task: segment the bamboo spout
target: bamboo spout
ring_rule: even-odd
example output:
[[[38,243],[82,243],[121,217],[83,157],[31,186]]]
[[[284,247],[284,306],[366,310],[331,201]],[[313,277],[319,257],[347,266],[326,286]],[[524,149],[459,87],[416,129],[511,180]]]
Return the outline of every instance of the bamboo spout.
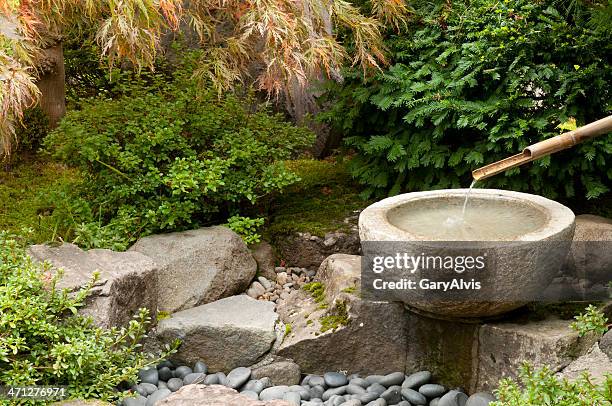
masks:
[[[571,131],[528,146],[520,153],[474,170],[472,173],[474,180],[478,180],[485,179],[507,170],[571,147],[586,140],[612,131],[612,115]]]

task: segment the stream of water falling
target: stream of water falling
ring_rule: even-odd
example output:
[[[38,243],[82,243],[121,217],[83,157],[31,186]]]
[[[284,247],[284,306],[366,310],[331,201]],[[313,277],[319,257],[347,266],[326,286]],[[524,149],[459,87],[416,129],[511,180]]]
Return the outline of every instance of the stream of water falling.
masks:
[[[464,222],[465,218],[465,214],[469,198],[471,192],[473,188],[477,181],[478,180],[473,180],[470,186],[466,195],[462,209],[461,221]]]

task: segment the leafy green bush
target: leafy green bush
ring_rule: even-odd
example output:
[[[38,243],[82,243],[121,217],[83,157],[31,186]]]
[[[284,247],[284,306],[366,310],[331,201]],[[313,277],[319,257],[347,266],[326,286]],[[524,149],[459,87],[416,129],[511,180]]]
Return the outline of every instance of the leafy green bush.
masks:
[[[574,330],[578,332],[581,337],[592,331],[598,334],[604,334],[608,329],[607,324],[608,320],[605,316],[603,312],[593,305],[589,305],[585,310],[585,312],[574,317],[576,321],[571,323],[570,327]]]
[[[264,218],[252,218],[235,215],[228,219],[228,227],[235,232],[240,235],[246,244],[250,244],[259,243],[261,240],[261,236],[258,232],[258,229],[264,224],[265,220]]]
[[[609,85],[612,80],[612,32],[576,19],[577,11],[568,17],[565,11],[568,1],[545,0],[536,2],[528,0],[507,1],[477,0],[445,2],[439,9],[420,8],[420,19],[408,32],[390,37],[387,42],[391,52],[391,65],[372,80],[363,81],[357,71],[348,72],[343,85],[332,85],[327,97],[333,100],[332,109],[322,117],[348,136],[347,144],[359,152],[351,167],[352,174],[367,187],[365,195],[397,194],[402,191],[467,186],[470,182],[470,171],[480,166],[519,152],[528,145],[561,133],[559,125],[573,118],[581,125],[606,116],[612,110]],[[607,161],[612,150],[612,138],[607,135],[488,180],[488,186],[535,192],[554,197],[586,194],[588,198],[595,198],[609,191],[612,168]],[[587,7],[586,2],[574,2],[574,10]]]
[[[554,372],[547,367],[535,371],[529,364],[524,364],[519,375],[520,384],[511,379],[503,379],[496,391],[498,401],[490,403],[490,406],[540,406],[544,405],[557,406],[600,406],[611,405],[612,393],[612,374],[607,375],[604,383],[600,385],[595,385],[587,374],[574,381],[570,381],[556,377]]]
[[[138,370],[157,361],[151,355],[143,353],[139,343],[144,336],[149,321],[148,312],[144,309],[125,327],[106,330],[94,326],[90,319],[76,314],[78,308],[83,305],[95,278],[88,287],[72,295],[56,288],[57,276],[51,276],[47,266],[34,264],[26,254],[20,240],[0,231],[0,381],[5,385],[67,385],[67,395],[74,398],[98,398],[113,400],[125,395],[116,390],[121,382],[135,382]]]
[[[292,126],[277,115],[271,115],[265,107],[256,107],[253,97],[240,98],[229,94],[220,99],[213,92],[199,89],[190,76],[188,69],[179,69],[175,80],[158,89],[144,87],[114,100],[96,100],[84,104],[81,110],[68,113],[57,129],[46,138],[45,147],[56,158],[80,168],[86,175],[81,199],[68,199],[68,211],[78,212],[78,217],[71,214],[61,217],[68,222],[73,222],[81,244],[90,247],[111,245],[115,248],[123,248],[140,236],[153,233],[186,229],[213,223],[220,223],[240,210],[245,204],[252,205],[264,197],[296,181],[298,177],[287,169],[282,161],[294,155],[312,142],[313,137],[310,131]]]

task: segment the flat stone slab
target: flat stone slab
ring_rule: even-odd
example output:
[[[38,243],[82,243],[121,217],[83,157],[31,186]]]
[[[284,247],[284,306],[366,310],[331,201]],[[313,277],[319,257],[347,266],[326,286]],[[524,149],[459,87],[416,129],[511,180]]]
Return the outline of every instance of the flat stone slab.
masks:
[[[511,377],[516,378],[523,362],[527,361],[537,368],[547,365],[554,371],[558,371],[564,368],[581,355],[586,353],[598,339],[595,335],[590,334],[580,338],[577,332],[569,328],[570,321],[557,319],[547,319],[539,321],[531,321],[525,324],[511,323],[498,323],[486,324],[480,327],[478,338],[478,354],[476,375],[477,379],[475,390],[491,390],[495,388],[501,378]]]
[[[165,399],[156,404],[159,406],[219,406],[223,405],[234,406],[291,406],[291,403],[281,400],[269,400],[267,401],[255,400],[240,394],[236,390],[220,385],[212,385],[208,386],[202,385],[188,385],[183,387]]]
[[[567,367],[563,369],[559,375],[560,376],[569,380],[575,380],[581,377],[584,372],[588,372],[593,382],[598,385],[606,381],[605,374],[612,374],[612,361],[600,348],[596,343],[586,354],[571,362]]]
[[[193,230],[149,236],[141,239],[132,246],[129,250],[142,253],[153,259],[158,265],[157,279],[159,295],[158,304],[160,310],[171,313],[207,303],[243,292],[254,277],[257,269],[257,264],[241,237],[227,227],[215,226]]]
[[[610,219],[598,216],[585,214],[576,217],[576,227],[571,250],[568,257],[568,268],[577,278],[589,280],[592,283],[602,282],[605,286],[612,278],[612,253],[609,251],[612,246],[612,219]]]
[[[188,365],[192,364],[199,360],[203,360],[211,371],[221,371],[228,372],[236,367],[254,364],[270,350],[276,338],[275,326],[279,317],[274,311],[274,303],[255,300],[243,294],[226,298],[172,314],[169,318],[161,320],[156,329],[156,339],[162,343],[169,343],[178,338],[182,340],[182,345],[174,358]]]
[[[93,249],[86,252],[73,244],[63,244],[56,247],[45,245],[33,245],[28,248],[28,253],[34,261],[51,263],[51,273],[57,273],[60,269],[64,272],[56,287],[62,289],[67,289],[71,292],[76,292],[91,282],[94,272],[99,272],[99,278],[92,289],[91,294],[87,299],[86,306],[79,310],[81,314],[92,317],[96,325],[103,327],[121,326],[127,323],[138,313],[138,309],[144,307],[150,309],[152,319],[155,320],[157,305],[157,288],[155,274],[157,266],[149,257],[137,252],[116,252],[104,249]]]
[[[352,373],[388,373],[396,371],[404,371],[406,356],[407,322],[402,303],[373,302],[362,300],[355,288],[359,288],[360,257],[356,256],[335,254],[325,260],[317,274],[317,278],[325,287],[325,303],[328,307],[324,308],[311,297],[309,293],[302,290],[292,292],[289,297],[279,304],[277,310],[283,322],[291,327],[291,331],[284,339],[278,350],[278,355],[292,359],[301,367],[302,373],[322,374],[328,371],[348,371]],[[339,306],[345,308],[348,324],[339,324],[335,330],[329,329],[322,332],[322,320],[336,312]]]

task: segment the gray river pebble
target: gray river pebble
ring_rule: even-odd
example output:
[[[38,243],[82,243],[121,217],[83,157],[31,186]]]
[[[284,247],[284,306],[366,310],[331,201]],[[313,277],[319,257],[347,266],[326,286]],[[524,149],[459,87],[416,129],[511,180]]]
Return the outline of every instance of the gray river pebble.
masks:
[[[185,365],[175,366],[170,362],[162,361],[155,367],[150,367],[139,371],[140,382],[131,388],[139,396],[124,399],[120,406],[151,406],[175,392],[185,385],[200,383],[207,385],[219,384],[231,387],[250,399],[266,401],[271,400],[284,400],[293,406],[478,406],[487,406],[496,399],[490,393],[480,392],[468,397],[460,387],[447,391],[447,387],[431,382],[433,375],[428,371],[420,371],[407,376],[402,372],[395,372],[384,375],[370,375],[362,378],[357,374],[347,374],[339,372],[328,372],[322,375],[307,375],[301,381],[300,385],[284,386],[286,385],[272,386],[271,378],[251,379],[251,369],[244,367],[235,368],[226,375],[222,372],[207,374],[208,366],[200,360],[193,365],[193,369]]]
[[[385,387],[377,383],[373,383],[372,385],[368,386],[367,391],[368,392],[370,392],[375,393],[379,395],[383,393],[386,389]]]
[[[386,400],[388,404],[394,405],[398,403],[402,400],[401,389],[401,387],[397,385],[389,387],[385,392],[383,392],[380,396],[380,397]]]
[[[421,371],[410,375],[403,381],[402,387],[406,388],[415,389],[427,383],[431,380],[432,376],[431,372],[427,371]]]
[[[342,395],[347,392],[346,391],[347,386],[341,386],[339,387],[331,388],[325,391],[322,396],[322,400],[324,401],[328,400],[331,396],[336,395]]]
[[[338,372],[329,372],[324,374],[323,378],[325,382],[328,386],[333,388],[338,387],[345,386],[348,382],[347,376],[343,374]]]
[[[203,373],[194,372],[187,375],[183,378],[183,382],[185,385],[197,383],[201,383],[205,380],[206,376],[204,373]]]
[[[264,388],[272,387],[273,385],[271,379],[268,377],[264,377],[258,380],[262,383],[262,384]]]
[[[446,391],[446,389],[444,386],[437,384],[425,384],[420,387],[418,391],[419,392],[429,398],[434,398],[442,396]]]
[[[222,385],[227,385],[227,376],[222,372],[217,372],[216,375],[218,376],[219,380],[219,384]]]
[[[385,387],[389,387],[395,385],[401,385],[404,380],[405,380],[405,376],[403,372],[396,372],[386,375],[377,382]]]
[[[364,404],[368,403],[377,399],[379,396],[378,394],[369,392],[367,392],[359,396],[360,401]]]
[[[299,394],[302,400],[310,400],[311,396],[310,392],[310,388],[302,387],[304,386],[295,385],[290,387],[290,391],[295,392]]]
[[[251,369],[243,367],[238,367],[229,372],[227,376],[226,385],[231,388],[236,389],[240,388],[243,384],[247,382],[251,375]]]
[[[322,376],[312,375],[308,383],[311,387],[318,386],[323,386],[325,385],[325,381]]]
[[[148,406],[153,406],[158,402],[164,399],[169,396],[172,392],[168,389],[161,389],[151,394],[147,400],[145,405]]]
[[[158,376],[159,380],[163,381],[167,381],[173,377],[173,373],[171,369],[168,367],[164,366],[158,370]]]
[[[341,404],[341,406],[362,406],[362,402],[360,400],[354,399],[350,399]]]
[[[375,383],[379,383],[382,378],[383,380],[384,376],[382,375],[370,375],[365,378],[365,379],[369,385],[371,385]]]
[[[201,361],[197,361],[194,366],[193,368],[193,372],[198,373],[202,373],[207,374],[208,372],[208,367],[205,363]]]
[[[441,397],[439,403],[438,401],[438,406],[465,406],[469,397],[464,393],[456,390],[452,390],[448,392],[448,393]]]
[[[350,385],[355,385],[359,386],[363,388],[367,388],[369,386],[368,382],[364,379],[359,377],[355,377],[349,380],[349,382]]]
[[[180,366],[174,370],[174,377],[182,379],[186,376],[193,372],[193,371],[190,367],[186,366]]]
[[[138,396],[136,397],[128,398],[123,401],[123,405],[126,406],[145,406],[146,404],[147,398],[143,396]]]
[[[150,383],[139,383],[141,384],[137,385],[140,389],[139,391],[143,396],[147,396],[155,392],[159,388],[155,385]],[[140,392],[144,390],[144,393]]]
[[[258,394],[265,388],[264,382],[260,380],[249,380],[245,385],[243,389],[245,391],[250,391],[254,392]]]
[[[167,383],[167,389],[168,389],[173,392],[175,392],[183,386],[183,380],[182,380],[179,378],[171,378]]]
[[[149,383],[155,385],[157,385],[159,378],[158,371],[156,367],[152,366],[152,367],[141,369],[138,374],[141,383]]]
[[[311,387],[310,391],[310,395],[311,399],[315,398],[322,398],[323,393],[325,392],[325,388],[324,387],[320,385],[315,385],[317,386]]]
[[[211,375],[206,375],[202,384],[209,385],[219,384],[219,377],[215,374],[209,374]]]
[[[170,369],[171,369],[175,368],[174,364],[171,361],[167,360],[163,360],[165,361],[161,361],[157,366],[157,369],[162,369],[160,368],[166,367]]]
[[[414,390],[409,388],[404,387],[401,391],[401,395],[408,401],[415,405],[425,405],[427,404],[427,400],[425,396],[417,391]]]
[[[241,394],[250,398],[254,400],[259,400],[259,396],[257,392],[247,390],[245,391],[240,392]]]
[[[365,389],[361,386],[350,383],[348,384],[346,392],[350,394],[359,394],[366,393],[366,389]]]
[[[289,386],[275,386],[264,389],[259,395],[260,400],[266,400],[283,399],[284,394],[289,391]]]

